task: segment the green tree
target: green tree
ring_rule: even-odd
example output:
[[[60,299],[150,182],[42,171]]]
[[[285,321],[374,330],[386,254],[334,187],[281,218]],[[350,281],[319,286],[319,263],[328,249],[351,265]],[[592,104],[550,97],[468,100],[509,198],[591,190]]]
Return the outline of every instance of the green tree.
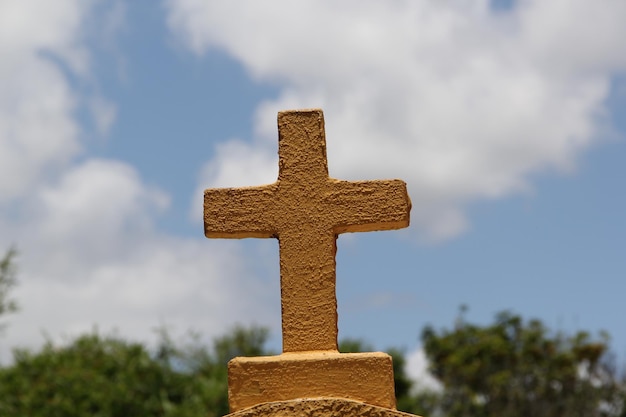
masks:
[[[13,299],[9,298],[9,292],[16,284],[16,272],[15,257],[17,256],[17,252],[15,248],[10,248],[5,255],[0,261],[0,316],[17,310],[17,304]]]
[[[236,326],[224,335],[213,340],[211,348],[202,342],[198,335],[192,335],[191,342],[184,346],[174,343],[167,337],[163,337],[159,351],[170,351],[169,355],[165,361],[169,364],[193,376],[194,389],[201,397],[204,410],[209,410],[211,416],[222,416],[229,413],[227,364],[233,358],[239,356],[253,357],[273,354],[265,347],[269,334],[269,329],[262,327],[252,326],[248,327]]]
[[[506,312],[499,313],[492,325],[480,326],[466,322],[462,312],[454,328],[438,332],[429,326],[424,329],[422,338],[432,372],[444,385],[445,389],[438,407],[444,415],[459,417],[568,416],[616,416],[623,412],[619,386],[614,369],[608,364],[608,336],[604,335],[598,340],[593,339],[587,332],[579,332],[571,336],[551,332],[538,320],[523,321],[519,316]]]
[[[164,331],[156,352],[150,352],[145,346],[114,337],[103,337],[97,334],[81,336],[65,346],[58,347],[49,341],[39,352],[34,353],[26,350],[15,350],[13,365],[0,369],[0,417],[29,416],[62,417],[95,416],[102,417],[163,416],[174,417],[201,416],[217,417],[228,414],[226,364],[231,355],[251,355],[263,353],[267,330],[238,327],[223,337],[216,339],[212,349],[196,341],[183,346],[176,344]]]
[[[19,349],[14,353],[15,364],[0,371],[0,416],[46,416],[50,417],[95,416],[111,416],[170,415],[166,412],[184,396],[185,385],[176,380],[180,377],[174,372],[163,367],[153,359],[142,345],[112,338],[103,338],[95,334],[80,337],[69,346],[57,348],[49,341],[38,354]]]
[[[182,340],[172,338],[165,330],[159,330],[160,340],[155,350],[151,352],[142,344],[127,341],[118,337],[106,337],[96,334],[83,335],[63,346],[57,346],[49,341],[39,351],[15,350],[13,365],[0,369],[0,416],[66,417],[91,416],[113,417],[122,416],[199,416],[219,417],[228,414],[227,381],[227,362],[235,356],[252,356],[273,354],[265,348],[268,335],[268,329],[256,327],[237,327],[207,345],[197,334]],[[412,383],[406,374],[404,352],[391,349],[394,365],[397,398],[400,409],[408,410],[416,403],[410,392]],[[351,339],[342,341],[340,347],[343,352],[372,351],[371,347],[361,340]]]

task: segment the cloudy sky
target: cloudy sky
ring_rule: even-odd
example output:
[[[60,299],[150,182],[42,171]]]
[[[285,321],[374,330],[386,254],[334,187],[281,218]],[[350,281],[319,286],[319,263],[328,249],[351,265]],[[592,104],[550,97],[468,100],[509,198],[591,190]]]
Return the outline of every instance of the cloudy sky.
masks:
[[[613,337],[612,348],[626,359],[626,162],[626,1],[589,0],[285,1],[169,1],[1,0],[0,5],[0,248],[19,247],[19,286],[14,292],[22,311],[3,320],[8,326],[0,342],[0,361],[10,360],[9,346],[39,346],[47,335],[57,340],[96,328],[146,342],[154,339],[154,328],[165,325],[176,335],[193,328],[211,339],[236,323],[267,325],[273,330],[272,347],[280,349],[280,312],[277,241],[272,240],[210,241],[202,236],[202,189],[209,187],[256,185],[275,181],[277,173],[277,110],[318,107],[325,111],[330,176],[343,179],[403,178],[414,204],[409,230],[340,236],[337,263],[340,337],[362,337],[380,349],[396,345],[416,352],[423,325],[451,326],[461,303],[469,306],[468,319],[486,324],[501,309],[542,319],[551,328],[565,331],[606,329]]]

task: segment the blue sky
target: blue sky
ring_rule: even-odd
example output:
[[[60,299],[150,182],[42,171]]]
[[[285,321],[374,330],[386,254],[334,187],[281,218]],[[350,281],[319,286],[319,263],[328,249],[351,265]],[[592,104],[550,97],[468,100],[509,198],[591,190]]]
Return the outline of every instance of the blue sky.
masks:
[[[612,336],[612,347],[622,360],[626,357],[625,303],[626,283],[626,140],[626,5],[620,2],[575,0],[496,2],[479,1],[387,2],[174,1],[148,2],[61,0],[54,4],[14,0],[0,4],[0,196],[0,248],[14,243],[20,248],[20,284],[14,293],[23,309],[8,318],[0,359],[9,360],[9,346],[39,346],[45,333],[57,340],[97,328],[144,341],[154,340],[154,327],[166,325],[177,335],[194,328],[210,339],[237,323],[257,323],[272,328],[274,349],[281,348],[277,242],[272,240],[210,241],[203,237],[201,195],[206,187],[253,185],[271,182],[276,178],[276,112],[283,109],[321,107],[325,112],[330,174],[341,179],[403,178],[414,203],[409,230],[340,236],[337,272],[340,337],[362,337],[380,349],[397,345],[415,353],[423,325],[451,326],[461,304],[469,305],[468,319],[487,324],[496,312],[507,309],[565,331],[606,329]]]

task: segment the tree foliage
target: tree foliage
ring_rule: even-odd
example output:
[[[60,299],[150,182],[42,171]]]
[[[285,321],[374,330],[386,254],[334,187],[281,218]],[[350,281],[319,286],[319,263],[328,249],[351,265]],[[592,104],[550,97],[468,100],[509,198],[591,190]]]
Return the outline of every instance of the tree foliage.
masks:
[[[493,324],[483,327],[467,323],[461,314],[453,330],[436,331],[428,326],[422,333],[422,339],[431,367],[431,372],[443,383],[445,388],[438,406],[443,415],[459,417],[557,416],[616,416],[623,412],[621,388],[615,374],[607,359],[608,345],[606,335],[595,341],[587,332],[579,332],[570,337],[560,333],[552,333],[538,320],[523,321],[519,316],[506,312],[498,314]]]
[[[500,313],[493,324],[480,326],[467,323],[462,315],[452,330],[426,328],[422,335],[425,350],[430,362],[432,372],[445,386],[442,392],[416,392],[416,386],[407,373],[407,362],[404,350],[388,349],[393,359],[395,386],[398,409],[420,415],[453,417],[576,416],[625,417],[623,383],[618,382],[615,371],[607,361],[607,338],[594,339],[584,331],[571,336],[548,331],[537,319],[526,322],[511,313]],[[173,339],[166,331],[160,330],[160,341],[155,349],[114,336],[105,337],[96,333],[84,335],[60,346],[49,341],[39,351],[15,350],[13,364],[0,369],[0,416],[66,417],[91,416],[106,417],[129,416],[161,416],[176,417],[199,416],[218,417],[228,414],[227,381],[227,361],[236,356],[272,355],[265,346],[268,335],[267,329],[255,327],[238,327],[206,344],[198,334],[185,339]],[[372,347],[358,338],[340,342],[340,352],[372,351]]]
[[[211,345],[202,342],[200,336],[194,335],[185,343],[174,339],[164,330],[159,330],[160,342],[152,353],[144,345],[115,337],[104,337],[96,333],[82,336],[59,348],[49,340],[40,351],[16,350],[14,364],[0,369],[0,416],[66,417],[91,416],[111,417],[124,416],[202,416],[216,417],[228,414],[227,381],[227,362],[235,356],[253,356],[274,354],[264,347],[268,336],[268,329],[256,327],[236,327],[226,334],[213,340]],[[409,399],[412,382],[405,372],[405,359],[402,350],[392,350],[399,404],[405,399]],[[361,340],[344,340],[339,347],[344,352],[372,351],[371,347]],[[415,401],[405,401],[407,405],[413,406]]]
[[[203,416],[216,417],[228,414],[226,362],[234,355],[244,354],[251,355],[263,353],[267,330],[238,327],[224,337],[215,340],[213,349],[199,343],[192,343],[182,347],[176,344],[163,331],[160,345],[155,352],[149,352],[144,345],[113,337],[103,337],[97,334],[81,336],[66,346],[57,347],[50,341],[37,353],[25,350],[16,350],[14,365],[0,369],[0,416],[67,417],[89,416],[108,417],[127,416]]]
[[[0,261],[0,316],[7,313],[13,312],[17,310],[17,305],[15,301],[9,297],[9,292],[16,284],[16,272],[15,257],[17,256],[17,252],[15,248],[10,248],[5,255]]]
[[[87,416],[115,416],[164,415],[187,394],[180,375],[154,361],[142,345],[112,338],[103,338],[97,335],[88,335],[79,338],[67,347],[57,348],[49,341],[39,353],[34,354],[27,351],[16,351],[14,365],[0,371],[0,416],[18,416],[22,415],[58,417]]]

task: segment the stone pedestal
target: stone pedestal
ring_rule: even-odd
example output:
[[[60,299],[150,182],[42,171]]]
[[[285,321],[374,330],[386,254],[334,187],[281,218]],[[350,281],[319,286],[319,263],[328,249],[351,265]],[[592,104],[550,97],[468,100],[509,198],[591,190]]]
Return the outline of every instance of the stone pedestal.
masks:
[[[388,409],[395,409],[395,399],[392,360],[390,356],[384,353],[339,353],[335,351],[317,351],[313,352],[285,353],[275,356],[265,357],[235,358],[228,364],[229,386],[229,402],[231,413],[263,403],[309,398],[325,397],[349,399]]]
[[[418,417],[413,415],[386,408],[371,405],[347,399],[327,398],[315,398],[311,399],[304,399],[276,402],[265,403],[233,413],[228,415],[228,417],[328,417]]]

